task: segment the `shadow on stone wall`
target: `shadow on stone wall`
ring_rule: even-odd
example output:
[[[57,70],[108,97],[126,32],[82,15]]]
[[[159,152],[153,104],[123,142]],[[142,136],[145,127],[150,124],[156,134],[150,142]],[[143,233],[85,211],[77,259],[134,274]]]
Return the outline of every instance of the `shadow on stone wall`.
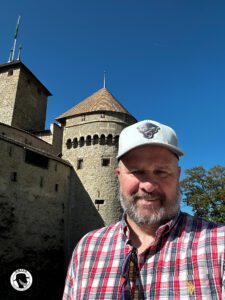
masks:
[[[0,299],[5,300],[15,300],[19,299],[24,300],[58,300],[62,299],[62,296],[64,284],[64,271],[63,250],[52,250],[40,252],[36,252],[34,249],[26,250],[24,256],[19,259],[15,259],[14,261],[4,261],[1,256],[1,261],[0,284],[1,284],[0,291]],[[10,281],[10,277],[13,272],[21,268],[28,270],[31,274],[33,278],[33,282],[31,287],[25,291],[17,291],[11,286]]]
[[[19,236],[21,243],[18,243],[18,236],[17,226],[20,221],[15,203],[22,199],[14,199],[0,196],[0,244],[2,245],[0,248],[0,300],[15,300],[19,299],[26,300],[60,300],[62,297],[67,268],[73,250],[80,238],[90,231],[104,226],[104,223],[96,208],[75,172],[72,170],[71,182],[70,199],[65,205],[65,220],[58,226],[65,226],[65,244],[63,249],[62,244],[54,244],[54,238],[49,231],[49,244],[46,244],[43,239],[43,246],[37,249],[32,243],[33,239],[40,239],[44,235],[40,232],[35,233],[35,237],[28,234]],[[33,283],[30,289],[23,292],[14,290],[10,283],[10,275],[18,269],[26,269],[33,275]],[[42,214],[47,214],[43,206]],[[27,210],[27,214],[32,211]]]
[[[65,276],[64,251],[62,244],[54,244],[54,246],[43,244],[43,247],[37,249],[32,243],[34,236],[29,234],[23,235],[24,234],[19,235],[21,242],[20,247],[18,244],[18,235],[21,233],[16,231],[18,224],[18,212],[14,204],[16,202],[2,194],[0,196],[0,278],[0,300],[12,300],[16,299],[29,300],[51,299],[53,300],[62,299]],[[33,285],[26,291],[17,291],[11,286],[10,279],[12,273],[19,269],[24,269],[29,271],[33,278]],[[41,240],[41,233],[36,232],[36,238]]]
[[[68,204],[67,211],[66,236],[67,243],[66,246],[67,255],[66,260],[68,264],[71,255],[73,250],[79,240],[88,232],[101,227],[105,226],[104,222],[98,211],[92,201],[76,173],[72,169],[71,184],[71,188],[70,203]]]
[[[29,300],[62,299],[62,295],[64,286],[65,274],[64,268],[65,264],[64,258],[65,258],[64,250],[62,245],[63,223],[59,217],[52,215],[51,218],[55,218],[54,224],[58,226],[58,238],[53,234],[49,224],[45,224],[45,230],[43,230],[43,223],[34,215],[34,208],[27,198],[19,196],[14,193],[7,195],[1,191],[0,196],[0,286],[0,300],[17,300],[15,299]],[[11,285],[10,280],[11,274],[19,269],[24,269],[29,271],[33,278],[33,285],[26,291],[17,291]],[[40,210],[40,214],[46,215],[46,221],[49,214],[46,206],[49,201],[46,201]],[[34,221],[37,226],[37,231],[28,230],[33,226]],[[20,208],[22,205],[27,208],[21,213]],[[38,201],[37,205],[41,204]]]

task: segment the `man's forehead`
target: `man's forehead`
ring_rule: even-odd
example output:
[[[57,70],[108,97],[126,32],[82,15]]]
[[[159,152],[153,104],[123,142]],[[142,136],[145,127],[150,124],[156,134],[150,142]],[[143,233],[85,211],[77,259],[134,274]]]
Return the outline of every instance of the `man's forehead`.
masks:
[[[151,166],[157,167],[161,167],[159,168],[165,167],[176,166],[179,164],[175,161],[177,160],[172,160],[164,158],[160,158],[156,159],[155,158],[143,159],[134,159],[128,158],[120,161],[125,166],[130,168],[131,167],[139,167],[147,169],[153,167]]]

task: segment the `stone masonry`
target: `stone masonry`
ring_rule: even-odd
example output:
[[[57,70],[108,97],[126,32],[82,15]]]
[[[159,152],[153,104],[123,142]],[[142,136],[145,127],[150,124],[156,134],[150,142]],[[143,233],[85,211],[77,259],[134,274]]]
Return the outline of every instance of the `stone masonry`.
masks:
[[[64,113],[56,119],[59,124],[52,124],[50,129],[45,129],[47,98],[51,93],[20,60],[0,65],[0,227],[0,251],[1,271],[0,278],[1,284],[0,299],[11,300],[17,299],[18,295],[10,286],[9,279],[12,272],[21,267],[29,270],[34,278],[34,284],[26,295],[26,299],[38,300],[43,299],[60,299],[64,283],[65,273],[72,251],[80,238],[89,231],[118,221],[121,216],[118,183],[114,172],[117,165],[117,155],[119,135],[122,129],[137,121],[105,87],[99,90]]]
[[[45,124],[47,100],[47,96],[52,95],[27,68],[22,62],[18,61],[2,65],[0,65],[0,118],[1,122],[24,130],[31,131],[44,130]]]

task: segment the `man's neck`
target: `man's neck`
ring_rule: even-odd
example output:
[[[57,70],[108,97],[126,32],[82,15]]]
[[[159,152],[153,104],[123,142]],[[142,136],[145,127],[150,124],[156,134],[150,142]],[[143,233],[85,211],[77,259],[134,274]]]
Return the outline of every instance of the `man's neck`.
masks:
[[[131,219],[127,215],[127,222],[130,229],[130,238],[133,246],[138,249],[138,252],[141,253],[145,251],[155,240],[156,232],[158,228],[158,226],[148,225],[141,225],[137,224]]]

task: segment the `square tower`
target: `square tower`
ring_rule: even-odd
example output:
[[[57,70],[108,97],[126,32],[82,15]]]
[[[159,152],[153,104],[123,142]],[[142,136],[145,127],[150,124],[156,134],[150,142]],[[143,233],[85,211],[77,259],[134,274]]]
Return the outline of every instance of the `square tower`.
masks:
[[[40,131],[45,129],[45,125],[47,104],[47,97],[52,94],[47,89],[35,76],[21,61],[15,61],[0,65],[0,122],[28,131]]]

